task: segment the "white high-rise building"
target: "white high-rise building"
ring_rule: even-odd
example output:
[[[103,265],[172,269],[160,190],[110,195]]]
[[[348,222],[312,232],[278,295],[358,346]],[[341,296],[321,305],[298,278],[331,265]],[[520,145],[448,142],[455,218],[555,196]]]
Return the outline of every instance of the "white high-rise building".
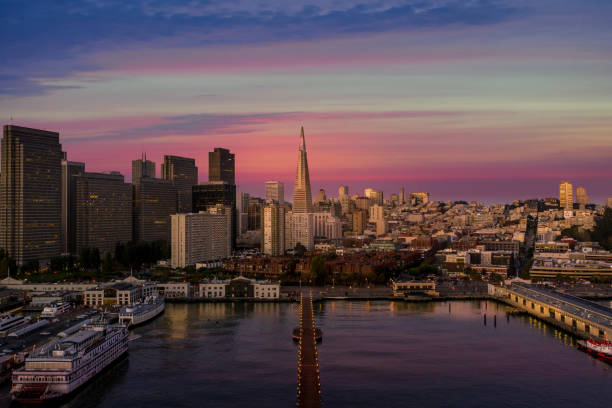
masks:
[[[266,201],[270,203],[276,203],[280,205],[284,205],[284,183],[277,181],[266,181]]]
[[[573,188],[572,184],[567,181],[560,182],[560,208],[569,210],[573,209]]]
[[[264,207],[262,211],[262,253],[273,256],[280,256],[284,254],[285,250],[285,208],[277,204],[269,204]]]
[[[298,242],[306,248],[306,249],[310,251],[314,249],[314,213],[301,213],[287,212],[285,216],[285,249],[294,249]]]
[[[220,205],[210,208],[207,212],[191,213],[181,213],[171,215],[171,267],[176,268],[181,268],[198,263],[227,258],[231,255],[232,225],[232,210],[228,207]]]
[[[324,212],[318,212],[313,214],[314,232],[313,231],[314,237],[330,239],[338,239],[342,238],[342,222],[339,218],[334,216],[330,213]]]
[[[369,218],[370,222],[374,222],[375,223],[379,221],[384,220],[384,210],[383,206],[377,204],[372,206],[369,209]]]

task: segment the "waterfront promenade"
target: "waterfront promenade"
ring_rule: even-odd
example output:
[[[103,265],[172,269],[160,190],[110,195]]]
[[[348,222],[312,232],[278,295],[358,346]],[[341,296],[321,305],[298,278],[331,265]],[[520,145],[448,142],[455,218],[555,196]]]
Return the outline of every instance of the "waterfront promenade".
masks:
[[[316,334],[311,294],[306,295],[302,294],[301,298],[299,315],[300,323],[299,329],[298,362],[297,400],[296,407],[307,408],[321,407],[320,394],[320,382]]]

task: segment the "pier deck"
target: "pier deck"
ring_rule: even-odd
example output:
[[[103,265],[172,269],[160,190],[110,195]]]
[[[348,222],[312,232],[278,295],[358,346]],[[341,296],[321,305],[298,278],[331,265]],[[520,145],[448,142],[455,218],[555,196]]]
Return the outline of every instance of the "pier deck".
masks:
[[[307,408],[316,407],[321,407],[320,393],[321,395],[317,346],[315,326],[311,293],[306,296],[301,294],[300,309],[299,313],[300,317],[298,355],[297,407]]]

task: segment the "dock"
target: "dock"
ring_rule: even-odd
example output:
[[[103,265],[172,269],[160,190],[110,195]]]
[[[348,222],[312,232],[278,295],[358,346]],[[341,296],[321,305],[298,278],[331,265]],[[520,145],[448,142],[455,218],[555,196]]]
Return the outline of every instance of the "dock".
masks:
[[[297,401],[296,406],[302,408],[314,408],[321,407],[321,394],[317,344],[317,334],[320,334],[315,326],[314,316],[312,304],[312,295],[311,293],[306,296],[300,294],[299,320],[300,319],[298,343],[298,360]]]

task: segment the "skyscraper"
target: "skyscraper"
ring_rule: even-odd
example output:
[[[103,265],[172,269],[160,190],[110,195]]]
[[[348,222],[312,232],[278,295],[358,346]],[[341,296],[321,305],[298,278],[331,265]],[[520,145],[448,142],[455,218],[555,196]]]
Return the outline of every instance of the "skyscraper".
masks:
[[[61,207],[62,151],[58,133],[10,125],[3,127],[3,136],[1,144],[0,215],[0,248],[4,248],[19,265],[32,260],[45,261],[62,253]]]
[[[198,184],[198,169],[195,164],[195,159],[168,155],[164,155],[164,162],[161,166],[161,178],[172,181],[177,190],[178,198],[178,212],[183,213],[192,211],[192,187]]]
[[[366,188],[364,191],[364,196],[371,200],[371,204],[383,205],[384,201],[383,195],[383,191],[371,189],[372,188]]]
[[[300,144],[298,152],[298,159],[294,189],[292,213],[296,214],[301,213],[313,213],[312,199],[309,175],[305,140],[303,127],[301,127]]]
[[[314,213],[299,213],[287,212],[285,216],[285,249],[294,249],[298,243],[304,246],[308,251],[312,251],[314,248]]]
[[[344,185],[339,187],[338,192],[339,197],[346,196],[350,195],[349,194],[349,187]]]
[[[326,194],[324,189],[320,189],[315,197],[315,203],[321,203],[327,201],[327,199]]]
[[[147,177],[142,177],[133,184],[133,211],[134,222],[133,233],[135,241],[148,241],[165,240],[169,242],[171,237],[171,232],[170,215],[176,213],[177,205],[177,190],[170,181]]]
[[[116,243],[121,242],[126,243],[132,239],[132,186],[124,182],[124,177],[120,174],[90,173],[83,173],[75,177],[76,237],[76,251],[83,247],[98,248],[101,253],[114,251]]]
[[[262,253],[273,256],[280,256],[284,254],[285,250],[285,208],[277,204],[267,204],[262,210]]]
[[[563,209],[567,209],[571,210],[573,207],[573,189],[572,184],[567,181],[562,181],[560,184],[560,207]]]
[[[61,203],[62,211],[61,215],[62,237],[62,252],[76,254],[76,176],[85,173],[85,164],[80,162],[72,162],[67,160],[66,153],[63,153],[64,157],[62,161],[62,194]]]
[[[234,185],[235,183],[235,155],[231,153],[228,149],[220,148],[214,148],[214,152],[209,152],[209,182],[217,182],[222,181]]]
[[[226,206],[218,205],[204,212],[176,214],[171,215],[172,232],[171,247],[171,265],[175,268],[193,265],[199,262],[204,262],[228,258],[231,254],[231,225],[232,209]]]
[[[583,208],[585,205],[589,204],[589,198],[587,194],[586,189],[583,187],[577,187],[576,192],[576,202]]]
[[[156,174],[155,163],[152,161],[146,159],[146,155],[147,154],[143,153],[141,159],[133,160],[132,163],[132,182],[135,183],[139,179],[143,177],[155,178]]]
[[[211,181],[209,182],[200,184],[192,187],[192,207],[193,212],[206,211],[210,208],[220,204],[232,208],[232,249],[235,248],[236,236],[236,185],[221,181]]]
[[[405,204],[405,191],[404,187],[401,187],[400,191],[399,204],[401,205]]]
[[[266,181],[266,201],[271,202],[275,202],[280,205],[284,205],[284,184],[278,181]]]

